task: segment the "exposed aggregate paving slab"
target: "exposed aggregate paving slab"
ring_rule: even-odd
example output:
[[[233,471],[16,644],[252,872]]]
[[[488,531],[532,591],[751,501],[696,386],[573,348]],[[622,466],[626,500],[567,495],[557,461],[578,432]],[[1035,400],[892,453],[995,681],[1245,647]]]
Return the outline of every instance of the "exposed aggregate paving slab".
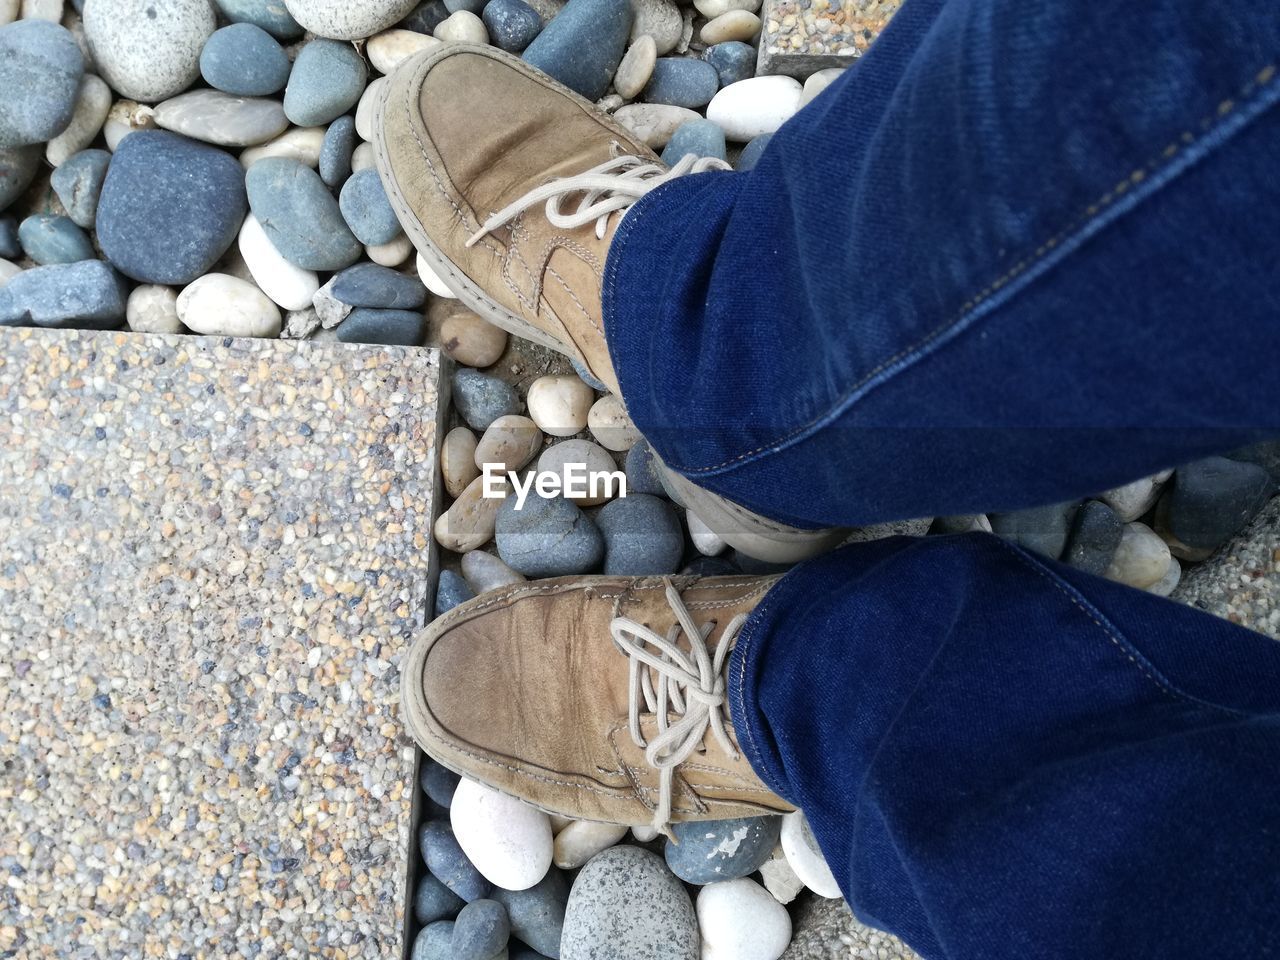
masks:
[[[868,49],[902,5],[903,0],[765,0],[761,14],[762,30],[759,45],[758,74],[785,74],[803,78],[820,69],[849,66]]]

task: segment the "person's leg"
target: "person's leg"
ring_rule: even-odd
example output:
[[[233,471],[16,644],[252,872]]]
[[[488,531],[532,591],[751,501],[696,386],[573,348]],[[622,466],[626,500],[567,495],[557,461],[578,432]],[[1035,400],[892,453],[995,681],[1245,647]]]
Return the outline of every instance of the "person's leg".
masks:
[[[1047,562],[988,535],[859,544],[799,566],[767,594],[739,637],[727,674],[736,736],[756,772],[778,795],[803,808],[850,905],[865,921],[898,935],[927,958],[1156,957],[1168,960],[1214,951],[1247,958],[1280,952],[1280,805],[1275,799],[1280,764],[1280,644],[1195,610]]]
[[[603,293],[607,341],[628,409],[667,464],[698,484],[775,519],[798,524],[855,524],[907,517],[1009,509],[1081,496],[1280,430],[1274,361],[1280,347],[1280,109],[1280,5],[1219,0],[1102,4],[1071,0],[910,0],[864,59],[779,131],[752,172],[689,176],[654,189],[625,215],[609,251]]]

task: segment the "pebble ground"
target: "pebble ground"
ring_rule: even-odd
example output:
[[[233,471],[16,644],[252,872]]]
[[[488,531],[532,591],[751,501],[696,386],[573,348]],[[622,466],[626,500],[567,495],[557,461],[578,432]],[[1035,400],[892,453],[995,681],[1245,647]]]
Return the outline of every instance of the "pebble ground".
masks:
[[[820,67],[846,66],[867,50],[902,4],[902,0],[766,0],[762,13],[763,24],[760,45],[762,60],[773,64],[775,72],[791,73],[784,65],[788,58],[802,58],[807,72]],[[823,58],[825,62],[817,63],[814,58]]]

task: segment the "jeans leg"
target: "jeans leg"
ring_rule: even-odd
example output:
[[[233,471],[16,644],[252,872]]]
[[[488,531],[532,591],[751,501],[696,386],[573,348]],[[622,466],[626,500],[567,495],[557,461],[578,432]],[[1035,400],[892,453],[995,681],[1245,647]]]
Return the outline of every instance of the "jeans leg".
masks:
[[[747,624],[730,661],[730,700],[739,742],[758,773],[780,795],[804,809],[848,901],[862,919],[900,936],[927,958],[1002,960],[1060,957],[1192,958],[1211,950],[1245,958],[1280,953],[1280,803],[1275,799],[1280,758],[1280,644],[1205,613],[1057,565],[986,535],[862,543],[800,565],[770,592]]]
[[[609,254],[604,289],[606,327],[624,398],[636,422],[668,464],[700,484],[773,518],[803,525],[855,524],[917,516],[1011,509],[1083,496],[1161,469],[1280,432],[1274,359],[1280,347],[1280,182],[1280,5],[1220,0],[1101,4],[1075,0],[910,0],[864,59],[779,131],[752,172],[693,175],[655,190],[625,216]]]

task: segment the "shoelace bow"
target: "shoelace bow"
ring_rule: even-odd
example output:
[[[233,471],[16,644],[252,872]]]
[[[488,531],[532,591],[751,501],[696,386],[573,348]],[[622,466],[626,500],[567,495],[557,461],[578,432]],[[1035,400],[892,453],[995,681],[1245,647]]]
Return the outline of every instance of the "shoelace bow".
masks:
[[[490,216],[465,243],[470,248],[486,235],[509,223],[524,211],[545,202],[545,214],[551,224],[562,229],[576,228],[596,220],[596,237],[603,240],[611,214],[618,213],[624,216],[635,202],[657,186],[692,173],[733,169],[730,165],[718,159],[687,154],[671,168],[633,155],[617,156],[578,175],[556,179],[532,190]],[[575,195],[579,198],[576,208],[566,214],[561,206]]]
[[[629,659],[629,728],[634,743],[644,749],[646,762],[659,771],[659,800],[651,825],[668,836],[676,768],[700,747],[708,729],[728,755],[736,760],[738,753],[726,729],[727,700],[724,670],[726,658],[747,619],[746,613],[734,617],[725,628],[713,658],[705,642],[716,626],[713,620],[699,627],[674,586],[667,580],[666,598],[678,621],[664,637],[649,627],[624,617],[614,618],[610,629],[615,644]],[[647,743],[639,727],[642,712],[656,716],[657,734]],[[689,642],[689,652],[680,649],[679,638],[682,631]],[[670,712],[681,716],[673,726],[669,721]]]

